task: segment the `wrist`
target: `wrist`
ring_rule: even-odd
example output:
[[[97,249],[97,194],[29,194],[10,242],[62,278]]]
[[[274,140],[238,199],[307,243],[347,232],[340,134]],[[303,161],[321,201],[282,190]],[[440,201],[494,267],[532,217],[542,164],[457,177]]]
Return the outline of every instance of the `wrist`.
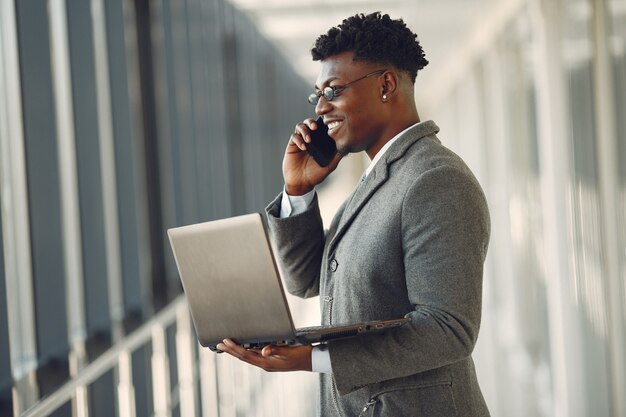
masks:
[[[285,184],[285,191],[288,195],[293,196],[301,196],[306,194],[312,191],[315,188],[312,186],[291,186],[287,184]]]
[[[313,349],[312,345],[307,345],[305,351],[308,353],[305,355],[304,362],[304,371],[312,372],[313,370],[313,362],[312,357],[313,353]]]

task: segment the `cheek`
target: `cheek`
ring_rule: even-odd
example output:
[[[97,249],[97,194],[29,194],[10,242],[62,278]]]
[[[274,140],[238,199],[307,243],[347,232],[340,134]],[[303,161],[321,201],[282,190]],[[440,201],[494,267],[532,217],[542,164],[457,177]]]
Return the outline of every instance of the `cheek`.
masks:
[[[362,109],[359,109],[351,113],[347,120],[349,128],[352,134],[357,139],[362,139],[369,130],[371,125],[372,115]]]
[[[368,114],[366,110],[363,106],[354,105],[349,108],[346,108],[345,112],[346,116],[346,120],[351,128],[352,129],[357,129],[361,126],[368,120]]]
[[[339,114],[343,114],[346,132],[349,135],[343,139],[351,143],[363,140],[368,133],[372,121],[375,117],[371,104],[372,97],[368,96],[352,96],[337,104],[336,110]]]

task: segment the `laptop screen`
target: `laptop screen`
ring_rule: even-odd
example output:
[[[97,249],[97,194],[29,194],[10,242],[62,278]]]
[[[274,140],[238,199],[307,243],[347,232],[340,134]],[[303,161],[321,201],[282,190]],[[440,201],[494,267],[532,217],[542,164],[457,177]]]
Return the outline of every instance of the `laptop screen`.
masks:
[[[168,234],[199,341],[204,346],[212,346],[226,338],[231,338],[242,343],[260,340],[280,340],[293,338],[294,330],[286,299],[261,215],[257,213],[170,229]]]

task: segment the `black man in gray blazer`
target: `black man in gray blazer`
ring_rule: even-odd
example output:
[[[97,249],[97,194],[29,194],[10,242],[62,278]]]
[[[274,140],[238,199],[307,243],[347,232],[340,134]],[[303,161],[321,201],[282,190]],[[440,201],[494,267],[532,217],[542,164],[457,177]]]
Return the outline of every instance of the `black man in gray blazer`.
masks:
[[[417,416],[432,417],[455,416],[477,417],[490,416],[477,380],[471,354],[478,336],[481,312],[483,266],[489,239],[489,213],[481,187],[464,162],[437,139],[438,128],[433,121],[420,121],[413,96],[416,73],[428,63],[416,37],[401,20],[392,20],[388,15],[374,14],[352,16],[319,37],[311,53],[322,65],[315,91],[308,99],[323,118],[339,152],[327,167],[318,166],[305,150],[317,125],[312,118],[297,124],[287,146],[283,162],[284,190],[267,208],[268,222],[289,292],[303,298],[319,296],[323,324],[359,322],[407,316],[412,320],[408,325],[382,333],[332,341],[323,346],[267,347],[262,350],[246,350],[227,339],[217,347],[244,361],[271,371],[311,370],[321,372],[321,416]],[[336,213],[329,229],[324,231],[314,189],[336,168],[344,155],[365,151],[372,161],[361,182]]]

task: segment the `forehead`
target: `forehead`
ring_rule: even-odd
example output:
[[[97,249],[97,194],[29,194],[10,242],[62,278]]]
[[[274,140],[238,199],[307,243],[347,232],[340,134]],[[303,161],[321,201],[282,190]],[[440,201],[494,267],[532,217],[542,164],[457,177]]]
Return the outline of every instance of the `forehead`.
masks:
[[[349,82],[357,75],[362,77],[364,70],[370,67],[367,63],[360,61],[353,61],[354,52],[345,52],[327,58],[321,62],[321,65],[315,86],[318,88],[322,88],[327,85],[333,80],[339,80],[343,82]]]

